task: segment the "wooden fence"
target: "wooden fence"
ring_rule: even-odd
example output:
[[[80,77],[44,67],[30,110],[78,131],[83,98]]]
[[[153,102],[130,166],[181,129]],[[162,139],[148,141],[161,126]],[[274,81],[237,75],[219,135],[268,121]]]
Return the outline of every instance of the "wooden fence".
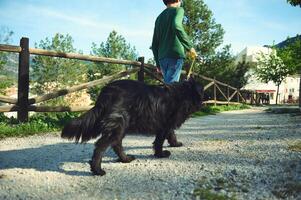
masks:
[[[78,111],[85,111],[91,108],[90,106],[84,107],[44,106],[36,105],[39,103],[71,93],[92,87],[100,84],[104,84],[116,79],[118,79],[133,73],[138,73],[138,80],[143,82],[145,74],[149,75],[150,77],[163,83],[162,78],[155,73],[154,72],[156,67],[152,65],[144,63],[144,57],[140,57],[138,61],[122,60],[112,58],[100,57],[72,53],[68,53],[45,50],[41,49],[29,48],[29,39],[23,37],[20,41],[20,46],[4,45],[0,44],[0,51],[19,53],[18,84],[18,95],[17,99],[0,95],[0,101],[11,105],[0,106],[0,112],[17,112],[17,117],[20,122],[24,122],[28,121],[28,111],[41,112],[55,112]],[[82,60],[96,62],[102,62],[116,64],[123,64],[133,66],[129,70],[120,72],[111,76],[108,76],[101,79],[59,90],[51,92],[41,96],[33,97],[29,97],[29,79],[30,55],[35,55],[57,57]],[[209,82],[204,88],[206,90],[213,86],[213,99],[203,103],[216,105],[219,104],[239,104],[241,101],[246,102],[238,89],[227,84],[221,82],[217,80],[200,75],[194,74],[196,77]],[[224,100],[217,100],[218,92],[223,96]],[[222,87],[225,87],[227,92],[223,92]],[[232,102],[235,96],[237,97],[236,102]]]

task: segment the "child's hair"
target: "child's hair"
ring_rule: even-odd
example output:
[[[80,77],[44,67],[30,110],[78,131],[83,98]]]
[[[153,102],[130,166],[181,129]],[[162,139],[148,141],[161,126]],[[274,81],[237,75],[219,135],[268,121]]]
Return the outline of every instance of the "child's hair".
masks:
[[[163,1],[165,5],[178,2],[180,0],[163,0]]]

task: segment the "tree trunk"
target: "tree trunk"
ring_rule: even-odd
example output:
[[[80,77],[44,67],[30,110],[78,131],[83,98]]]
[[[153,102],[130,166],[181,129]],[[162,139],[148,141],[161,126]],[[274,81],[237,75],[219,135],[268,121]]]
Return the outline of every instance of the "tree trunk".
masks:
[[[300,69],[300,74],[299,87],[299,109],[301,113],[301,71]]]
[[[276,102],[276,105],[278,105],[278,100],[279,92],[279,88],[280,84],[278,84],[277,87]]]

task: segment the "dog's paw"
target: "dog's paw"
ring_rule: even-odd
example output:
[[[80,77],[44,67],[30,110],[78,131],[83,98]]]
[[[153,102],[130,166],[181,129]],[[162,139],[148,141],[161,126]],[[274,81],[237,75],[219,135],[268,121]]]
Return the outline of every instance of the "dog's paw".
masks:
[[[179,147],[183,146],[183,143],[181,142],[175,142],[177,143],[172,143],[171,142],[170,147]]]
[[[100,168],[98,167],[93,166],[92,164],[92,160],[89,161],[90,167],[90,169],[93,175],[97,175],[102,176],[106,174],[106,172]]]
[[[135,160],[135,157],[132,155],[126,155],[128,156],[124,159],[119,158],[117,161],[117,162],[128,163],[133,162],[131,161]]]
[[[104,170],[100,169],[91,169],[91,171],[93,175],[104,176],[106,173]]]
[[[155,157],[160,158],[166,158],[170,156],[171,155],[170,151],[166,150],[165,150],[160,153],[155,153]]]

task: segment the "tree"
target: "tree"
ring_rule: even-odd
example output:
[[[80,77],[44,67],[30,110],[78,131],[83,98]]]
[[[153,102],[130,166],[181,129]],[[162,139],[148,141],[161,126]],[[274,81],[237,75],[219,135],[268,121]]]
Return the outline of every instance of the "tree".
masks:
[[[299,91],[299,108],[301,112],[301,69],[297,70],[299,71],[300,78]],[[298,5],[301,7],[301,0],[287,0],[287,3],[288,1],[291,5],[295,6],[299,6]]]
[[[301,39],[299,35],[297,35],[297,39],[293,42],[289,43],[283,47],[277,48],[277,55],[283,60],[284,64],[288,67],[290,71],[289,73],[292,75],[296,74],[301,72]],[[288,40],[290,39],[289,37]]]
[[[51,90],[61,89],[62,88],[83,82],[85,79],[86,69],[86,65],[82,62],[78,60],[72,59],[57,58],[53,57],[41,56],[34,56],[32,60],[31,67],[31,79],[34,84],[32,86],[33,92],[37,94],[42,94],[46,93]],[[57,33],[53,38],[49,39],[48,36],[45,40],[41,40],[39,44],[35,44],[36,48],[39,48],[47,50],[52,50],[60,52],[73,53],[82,53],[73,48],[73,38],[69,35],[64,35]],[[64,103],[62,100],[60,103]]]
[[[0,44],[8,44],[11,40],[11,38],[14,33],[14,32],[10,30],[6,27],[1,27],[0,30]],[[2,71],[7,61],[7,53],[5,52],[0,52],[0,71]]]
[[[301,40],[299,35],[297,35],[296,38],[297,38],[294,42],[288,43],[285,47],[276,49],[279,56],[283,61],[285,65],[289,67],[290,72],[288,72],[292,75],[300,73],[299,74],[300,78],[299,93],[299,107],[301,111]]]
[[[279,87],[283,80],[286,78],[290,71],[288,67],[284,64],[281,58],[276,55],[276,51],[274,48],[270,54],[265,54],[261,53],[259,59],[258,57],[258,62],[255,71],[256,75],[258,79],[266,83],[270,81],[274,82],[277,86],[277,89],[276,104],[278,103]]]
[[[106,42],[101,42],[98,47],[96,43],[92,43],[92,48],[91,55],[105,57],[120,59],[131,60],[137,60],[138,55],[136,51],[135,47],[133,47],[128,43],[127,43],[125,39],[122,35],[118,35],[117,31],[112,31],[107,38]],[[95,63],[90,66],[88,73],[88,77],[89,81],[91,81],[102,78],[104,76],[111,75],[117,72],[130,68],[130,66],[122,65],[118,64],[102,63]],[[91,96],[92,100],[96,100],[99,93],[100,87],[93,87],[88,91]]]
[[[191,36],[193,42],[196,50],[202,57],[206,57],[215,54],[216,48],[222,44],[223,40],[224,31],[221,25],[216,23],[212,12],[204,2],[203,0],[184,0],[183,3],[183,7],[185,11],[184,24],[185,29],[187,33]]]
[[[3,90],[13,85],[14,81],[15,80],[11,77],[8,77],[7,70],[5,70],[5,65],[7,65],[9,56],[9,53],[5,52],[0,52],[0,94],[4,94]],[[10,41],[13,34],[13,31],[10,30],[6,27],[1,27],[0,30],[0,44],[9,44]]]
[[[201,67],[198,68],[198,73],[201,74],[214,78],[215,76],[216,80],[218,80],[240,89],[241,88],[246,84],[249,77],[250,76],[246,76],[246,72],[248,72],[251,67],[250,63],[247,62],[235,63],[235,58],[230,52],[230,45],[227,45],[224,47],[214,55],[213,55],[207,60],[205,60]]]
[[[300,6],[301,8],[301,0],[287,0],[287,2],[294,6]]]
[[[231,52],[231,46],[226,44],[223,48],[219,48],[220,46],[223,42],[224,31],[221,24],[216,23],[212,12],[204,2],[203,0],[183,0],[183,6],[185,10],[184,25],[185,29],[192,39],[195,48],[203,62],[196,62],[195,65],[194,71],[200,74],[210,77],[214,77],[219,80],[223,82],[231,84],[236,87],[240,88],[244,85],[247,79],[245,75],[249,68],[250,67],[246,63],[238,65],[235,64],[235,59]],[[189,68],[191,61],[187,61],[185,64],[185,69]],[[218,48],[221,50],[217,50]]]

